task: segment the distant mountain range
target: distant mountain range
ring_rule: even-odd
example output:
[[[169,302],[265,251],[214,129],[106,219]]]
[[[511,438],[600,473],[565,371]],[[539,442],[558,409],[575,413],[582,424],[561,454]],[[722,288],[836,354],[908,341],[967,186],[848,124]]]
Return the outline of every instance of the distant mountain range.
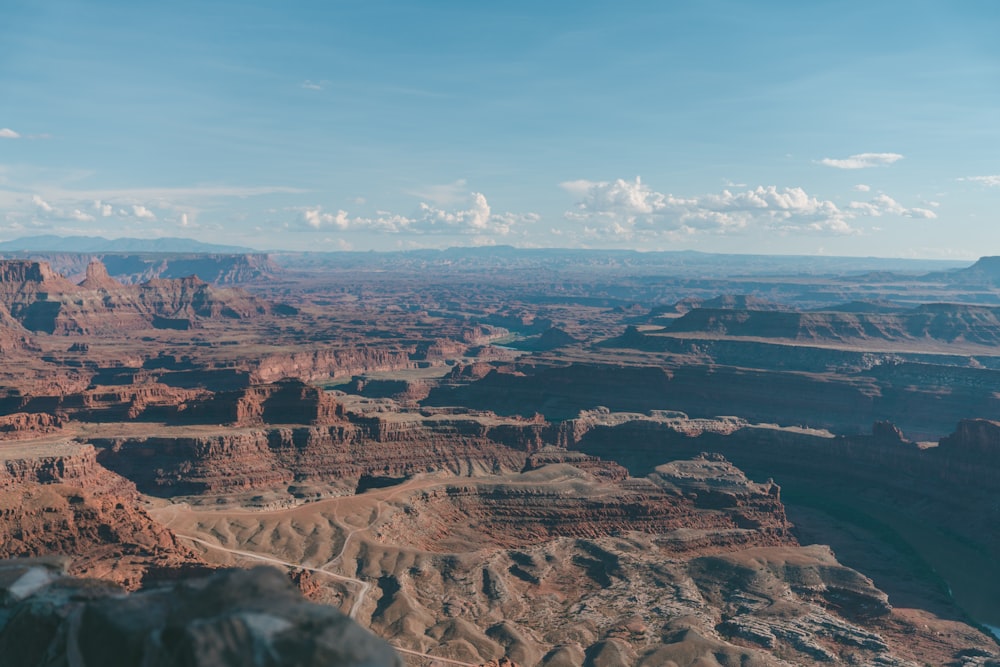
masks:
[[[80,253],[184,253],[243,254],[260,252],[251,248],[207,243],[185,238],[168,237],[153,239],[128,238],[108,239],[104,237],[39,235],[0,242],[0,252],[57,252]]]

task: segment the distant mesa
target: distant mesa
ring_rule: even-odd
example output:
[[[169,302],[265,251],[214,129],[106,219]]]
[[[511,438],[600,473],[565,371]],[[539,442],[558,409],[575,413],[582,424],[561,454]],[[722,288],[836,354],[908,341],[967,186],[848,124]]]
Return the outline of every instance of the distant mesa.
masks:
[[[654,309],[648,314],[652,317],[675,314],[685,314],[692,310],[701,308],[706,309],[739,310],[772,311],[787,311],[789,307],[757,296],[741,294],[726,294],[705,300],[692,297],[685,298],[672,304],[659,306]]]
[[[830,311],[846,313],[897,313],[904,312],[908,308],[892,302],[884,300],[859,300],[841,304],[828,308],[818,309],[819,312],[826,311]]]
[[[272,312],[267,304],[235,288],[223,289],[215,288],[193,275],[175,279],[154,278],[138,285],[125,286],[113,279],[100,261],[94,260],[87,265],[85,280],[76,285],[55,272],[46,262],[27,260],[0,260],[0,304],[17,324],[29,331],[60,334],[105,332],[150,329],[188,329],[196,327],[201,319],[242,319]],[[9,345],[20,333],[7,322],[5,339]],[[6,322],[0,317],[0,326]]]
[[[562,329],[557,327],[550,327],[539,335],[520,342],[516,347],[523,350],[540,351],[548,351],[580,343],[584,341],[573,336]]]
[[[663,328],[657,332],[673,335],[692,334],[700,336],[781,339],[801,341],[834,342],[873,340],[890,341],[907,341],[932,340],[946,342],[964,342],[982,345],[1000,345],[1000,308],[975,305],[948,303],[931,303],[909,308],[886,301],[855,301],[818,310],[801,312],[790,310],[769,302],[745,298],[722,297],[701,302],[686,300],[665,308],[655,309],[646,317],[634,321],[660,324]],[[631,326],[619,343],[633,346],[643,341],[648,333]]]
[[[0,242],[0,252],[33,252],[92,253],[219,253],[236,254],[257,253],[257,250],[246,247],[205,243],[191,239],[172,237],[166,237],[151,239],[127,238],[109,239],[101,237],[77,236],[64,237],[53,235],[39,235]]]
[[[154,239],[120,239],[110,240],[97,237],[71,237],[37,236],[0,243],[0,257],[33,261],[46,262],[56,274],[68,277],[75,282],[88,279],[89,264],[96,258],[106,267],[108,276],[123,284],[137,284],[156,278],[179,278],[196,274],[213,284],[230,285],[271,279],[282,273],[283,269],[273,262],[268,255],[248,248],[203,243],[189,239],[168,238]]]
[[[943,276],[947,282],[954,284],[971,285],[996,286],[1000,285],[1000,256],[984,256],[971,266],[967,268],[940,274],[931,274],[935,277]]]

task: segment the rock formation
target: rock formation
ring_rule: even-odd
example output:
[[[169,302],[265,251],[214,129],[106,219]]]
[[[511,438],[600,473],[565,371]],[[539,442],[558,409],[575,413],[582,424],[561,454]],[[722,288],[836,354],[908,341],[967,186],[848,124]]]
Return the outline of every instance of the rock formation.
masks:
[[[524,467],[527,455],[541,448],[547,440],[545,424],[478,416],[441,414],[424,417],[418,414],[349,413],[332,403],[322,425],[233,429],[208,435],[148,435],[90,439],[102,448],[101,463],[135,481],[143,492],[159,496],[244,493],[281,490],[294,483],[323,482],[342,493],[355,488],[362,475],[405,476],[436,470],[447,470],[459,475],[477,471],[517,471]],[[302,413],[302,407],[284,417],[271,417],[284,421]]]
[[[156,278],[165,279],[181,278],[192,275],[198,275],[214,285],[227,286],[243,284],[258,281],[279,279],[283,273],[283,269],[273,262],[268,255],[256,253],[232,253],[120,252],[98,251],[94,252],[22,251],[2,253],[4,257],[47,263],[58,274],[80,280],[86,277],[88,266],[96,261],[103,265],[116,282],[132,285],[143,283]]]
[[[98,465],[94,447],[68,442],[45,446],[4,444],[0,452],[0,557],[64,554],[71,557],[69,567],[74,574],[108,579],[133,590],[145,581],[175,576],[175,572],[203,568],[204,563],[185,547],[181,546],[170,532],[152,520],[142,507],[134,484]]]
[[[116,290],[121,288],[122,284],[110,277],[104,264],[96,260],[92,260],[87,266],[85,279],[78,286],[90,290]]]
[[[233,318],[247,318],[268,312],[268,306],[235,289],[216,289],[194,276],[175,279],[153,279],[133,287],[126,287],[111,279],[103,265],[95,261],[88,265],[86,279],[79,285],[74,285],[54,272],[46,263],[20,260],[2,260],[0,264],[0,303],[27,329],[51,334],[98,333],[154,328],[193,328],[202,319]]]
[[[37,667],[41,665],[148,665],[152,667],[313,667],[402,667],[403,663],[389,645],[368,633],[334,608],[306,602],[283,574],[269,567],[218,572],[206,578],[181,580],[168,586],[147,589],[125,596],[117,587],[103,580],[67,578],[61,568],[62,562],[51,558],[0,561],[0,653],[5,667]]]

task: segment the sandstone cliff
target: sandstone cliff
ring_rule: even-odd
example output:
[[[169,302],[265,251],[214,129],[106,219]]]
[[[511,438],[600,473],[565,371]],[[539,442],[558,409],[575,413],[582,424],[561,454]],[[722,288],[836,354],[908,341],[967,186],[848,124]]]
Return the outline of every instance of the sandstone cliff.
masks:
[[[71,557],[70,571],[78,575],[93,576],[117,582],[128,588],[136,588],[147,580],[171,576],[174,571],[203,567],[202,562],[143,510],[134,483],[99,466],[93,446],[67,442],[51,445],[28,445],[0,444],[0,557],[65,554]]]
[[[160,496],[200,494],[225,494],[284,489],[306,482],[324,483],[341,493],[354,490],[363,475],[402,477],[418,473],[446,470],[456,474],[521,470],[528,456],[551,439],[550,428],[547,424],[468,416],[402,414],[336,416],[334,421],[325,425],[231,429],[210,435],[146,436],[91,439],[101,449],[101,463],[135,481],[142,491]]]
[[[86,333],[106,333],[155,328],[193,328],[202,319],[233,318],[248,318],[268,312],[269,306],[238,290],[214,288],[194,276],[175,279],[153,279],[136,286],[126,287],[111,279],[103,265],[93,261],[87,268],[87,278],[79,285],[75,285],[55,273],[46,263],[20,260],[0,260],[0,303],[9,310],[13,318],[29,330],[57,334]]]

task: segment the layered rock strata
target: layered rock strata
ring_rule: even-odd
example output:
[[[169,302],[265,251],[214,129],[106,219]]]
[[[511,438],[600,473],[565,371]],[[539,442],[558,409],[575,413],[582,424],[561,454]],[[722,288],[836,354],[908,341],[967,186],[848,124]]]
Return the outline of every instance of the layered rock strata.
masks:
[[[110,278],[105,267],[96,261],[87,266],[87,278],[79,285],[75,285],[57,274],[45,263],[25,260],[1,260],[0,265],[0,302],[21,325],[32,331],[61,335],[106,333],[147,329],[189,329],[197,326],[201,320],[222,318],[237,319],[253,317],[269,312],[269,306],[238,290],[214,288],[195,276],[173,279],[155,278],[135,286],[124,286]]]
[[[146,436],[91,439],[102,448],[101,463],[135,481],[143,492],[161,496],[245,492],[276,489],[302,482],[326,482],[352,491],[363,474],[396,477],[442,470],[460,474],[521,470],[528,455],[544,446],[549,425],[522,421],[468,416],[437,415],[425,418],[413,413],[367,416],[352,415],[327,425],[235,429],[206,436]]]
[[[190,551],[179,544],[171,533],[153,520],[144,510],[134,484],[97,464],[96,450],[92,446],[65,441],[48,445],[0,443],[0,557],[64,554],[71,557],[70,571],[78,575],[98,577],[119,583],[127,588],[135,588],[147,580],[173,576],[180,571],[203,568],[205,564]]]

